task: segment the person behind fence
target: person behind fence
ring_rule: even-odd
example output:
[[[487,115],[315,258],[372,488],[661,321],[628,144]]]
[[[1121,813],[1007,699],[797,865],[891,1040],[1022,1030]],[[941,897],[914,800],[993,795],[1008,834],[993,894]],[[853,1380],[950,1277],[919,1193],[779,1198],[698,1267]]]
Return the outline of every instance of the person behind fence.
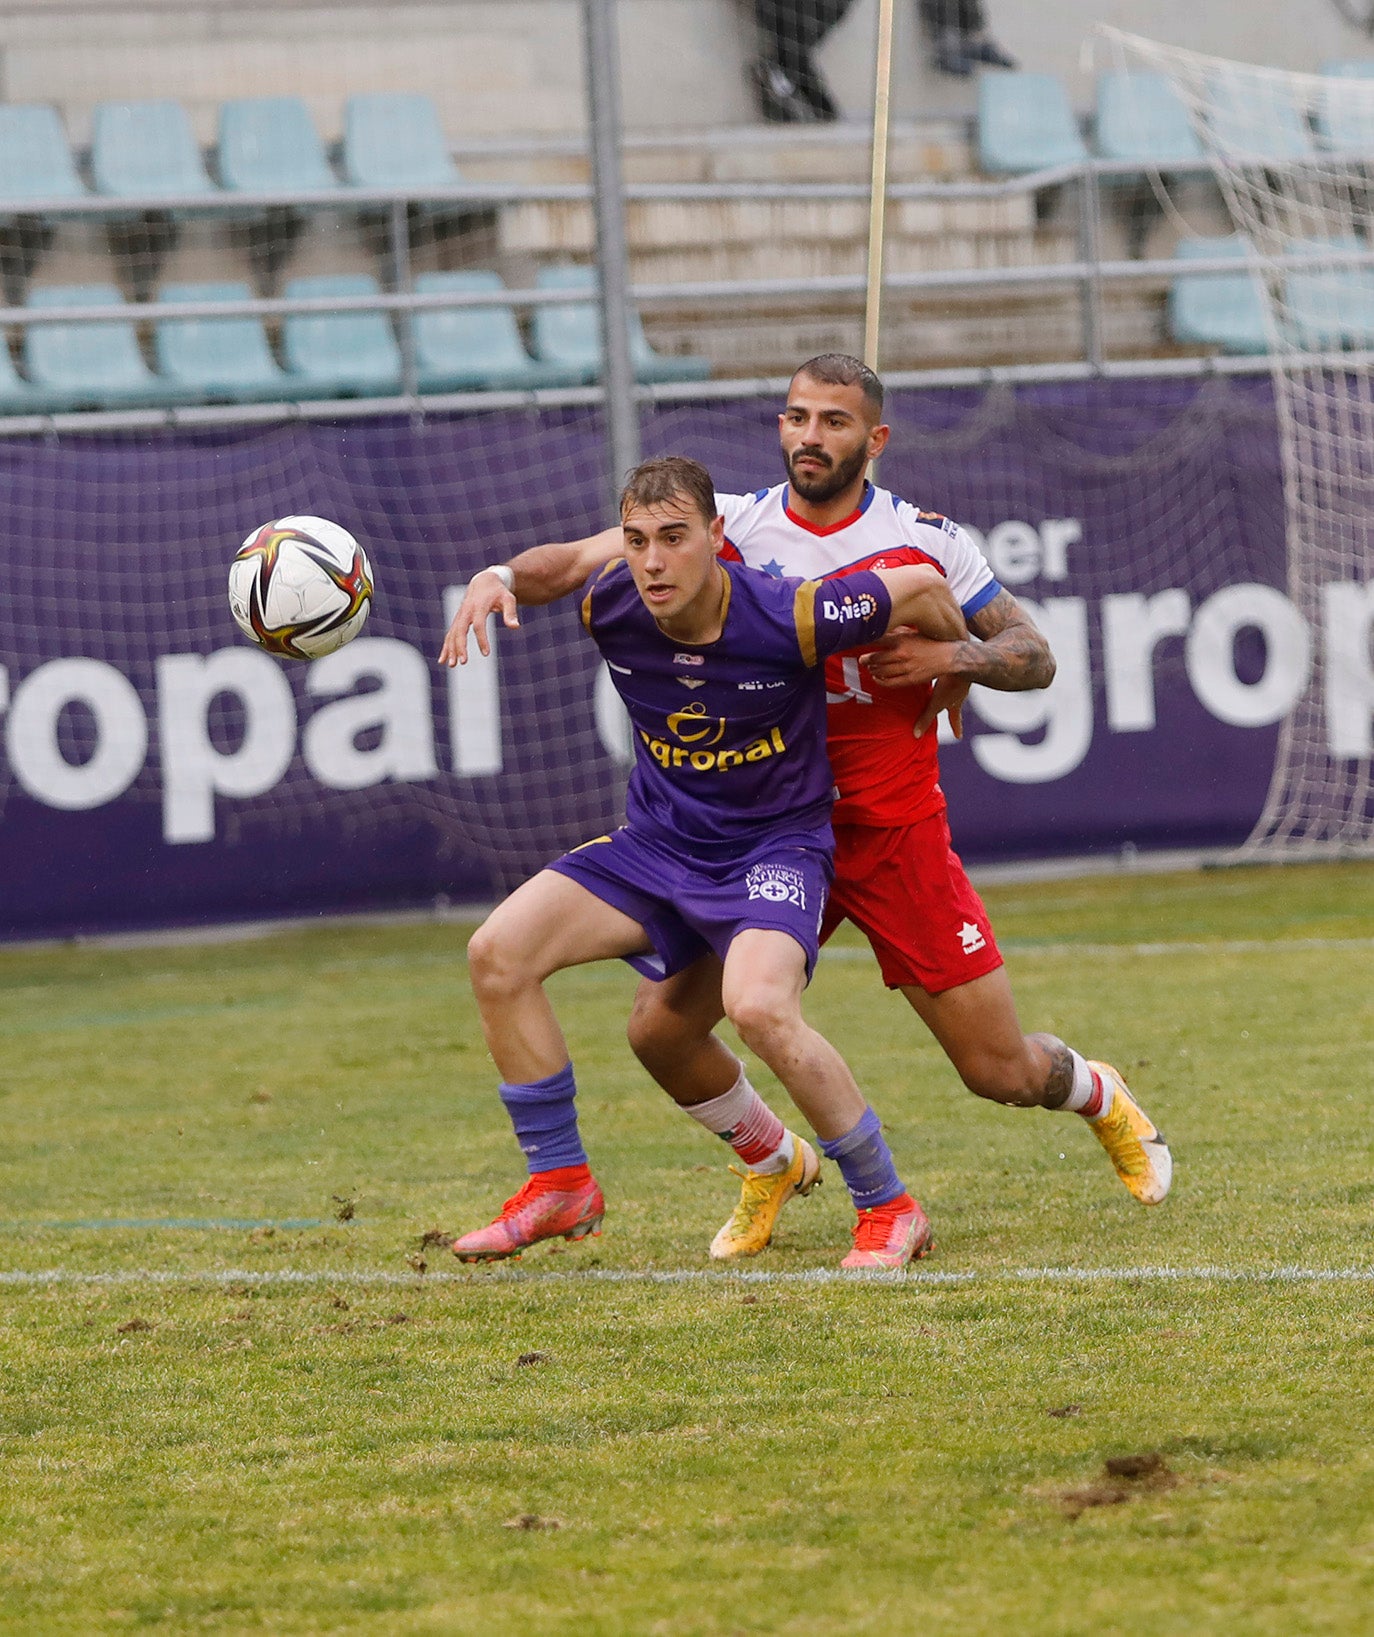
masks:
[[[931,1238],[927,1219],[898,1176],[879,1121],[840,1055],[801,1015],[801,997],[814,966],[831,869],[833,777],[825,747],[825,661],[829,655],[877,640],[892,626],[915,627],[937,641],[966,635],[965,621],[938,568],[927,563],[868,570],[838,580],[777,578],[720,557],[725,538],[710,474],[696,461],[667,456],[638,466],[621,494],[622,552],[591,581],[581,611],[631,718],[635,753],[623,827],[574,849],[526,882],[494,909],[469,943],[470,976],[500,1091],[531,1175],[490,1224],[458,1238],[452,1248],[461,1261],[499,1260],[553,1236],[576,1239],[598,1231],[606,1207],[578,1133],[573,1065],[543,983],[566,966],[620,957],[658,983],[709,959],[721,1009],[753,1052],[775,1073],[841,1170],[860,1216],[844,1268],[891,1270],[924,1253]],[[750,1168],[774,1178],[778,1200],[811,1190],[820,1162],[810,1143],[788,1131],[739,1070],[723,1089],[690,1110],[706,1128],[725,1138]],[[440,660],[455,662],[450,632]]]
[[[813,57],[815,49],[849,9],[853,0],[754,0],[754,13],[761,53],[749,64],[749,75],[763,119],[772,122],[820,122],[837,120],[840,111]]]
[[[938,72],[956,76],[969,76],[978,64],[1010,69],[1017,68],[1017,61],[999,45],[988,30],[981,0],[918,0],[918,13],[932,47],[932,65]]]

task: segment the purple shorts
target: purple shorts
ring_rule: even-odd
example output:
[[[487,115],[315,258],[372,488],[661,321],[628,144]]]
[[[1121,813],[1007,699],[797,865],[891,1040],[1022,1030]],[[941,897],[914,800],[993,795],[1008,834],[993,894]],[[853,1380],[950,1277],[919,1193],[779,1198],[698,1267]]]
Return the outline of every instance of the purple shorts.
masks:
[[[770,842],[750,853],[719,862],[691,858],[627,826],[580,846],[548,865],[643,926],[654,953],[625,957],[641,975],[660,981],[686,968],[710,950],[723,959],[734,937],[746,929],[785,931],[804,949],[808,982],[818,953],[820,925],[832,872],[829,838],[789,837]]]

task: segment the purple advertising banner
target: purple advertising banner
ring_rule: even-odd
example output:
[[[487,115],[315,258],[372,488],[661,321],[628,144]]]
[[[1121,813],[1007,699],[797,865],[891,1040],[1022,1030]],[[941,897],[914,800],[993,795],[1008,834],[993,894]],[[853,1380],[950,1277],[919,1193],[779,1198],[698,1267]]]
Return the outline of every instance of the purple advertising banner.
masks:
[[[623,718],[571,603],[527,611],[521,631],[499,633],[494,660],[442,673],[434,661],[447,619],[470,573],[538,541],[577,538],[613,520],[599,413],[584,409],[0,443],[6,575],[0,610],[0,936],[13,938],[488,897],[617,819],[627,751]],[[1029,606],[1054,646],[1060,673],[1044,694],[973,696],[963,741],[941,751],[956,845],[971,862],[1238,842],[1250,831],[1268,788],[1278,725],[1304,683],[1308,634],[1284,594],[1283,508],[1274,412],[1267,383],[1100,383],[981,393],[894,394],[882,484],[975,530],[1000,580]],[[224,597],[228,562],[241,540],[263,521],[293,513],[328,516],[354,532],[371,554],[378,595],[365,633],[339,653],[307,665],[277,661],[239,638]],[[752,400],[663,406],[644,415],[644,449],[704,459],[722,490],[756,489],[781,477],[775,402]]]

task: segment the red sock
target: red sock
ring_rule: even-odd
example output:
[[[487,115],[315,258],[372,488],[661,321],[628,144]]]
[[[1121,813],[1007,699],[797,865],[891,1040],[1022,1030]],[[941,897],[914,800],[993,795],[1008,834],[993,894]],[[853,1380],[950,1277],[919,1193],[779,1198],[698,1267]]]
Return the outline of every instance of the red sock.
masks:
[[[592,1182],[592,1174],[587,1163],[532,1173],[530,1181],[536,1185],[536,1191],[540,1193],[547,1191],[572,1191]]]

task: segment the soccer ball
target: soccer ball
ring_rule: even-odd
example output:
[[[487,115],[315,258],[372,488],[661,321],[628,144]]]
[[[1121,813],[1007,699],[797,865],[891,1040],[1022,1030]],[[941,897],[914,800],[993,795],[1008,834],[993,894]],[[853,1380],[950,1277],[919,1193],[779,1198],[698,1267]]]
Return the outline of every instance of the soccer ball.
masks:
[[[351,533],[335,523],[313,516],[289,516],[266,523],[248,536],[233,560],[229,573],[229,602],[232,615],[244,634],[270,653],[293,659],[314,659],[335,651],[358,634],[367,620],[373,592],[372,572],[366,555]]]

